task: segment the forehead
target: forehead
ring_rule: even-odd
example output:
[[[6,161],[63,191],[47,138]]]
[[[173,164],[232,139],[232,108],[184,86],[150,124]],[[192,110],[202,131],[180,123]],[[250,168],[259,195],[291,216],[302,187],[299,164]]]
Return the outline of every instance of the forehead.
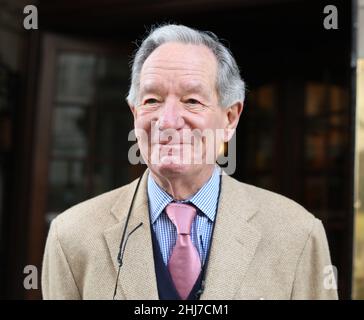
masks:
[[[142,67],[140,80],[143,87],[150,87],[156,84],[164,81],[180,83],[185,89],[200,89],[199,87],[207,85],[215,84],[217,68],[217,62],[215,57],[210,49],[203,45],[199,45],[176,43],[166,43],[154,50],[151,55],[147,58]]]

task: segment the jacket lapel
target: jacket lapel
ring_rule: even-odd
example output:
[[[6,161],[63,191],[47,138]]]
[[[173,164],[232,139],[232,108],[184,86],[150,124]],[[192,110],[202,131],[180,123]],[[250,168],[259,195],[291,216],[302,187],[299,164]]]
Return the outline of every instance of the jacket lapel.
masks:
[[[129,221],[124,242],[127,241],[125,248],[123,259],[123,264],[120,271],[117,299],[158,299],[158,295],[154,262],[151,234],[147,193],[147,179],[148,171],[146,171],[143,176],[135,198],[134,204]],[[119,198],[111,210],[113,214],[119,222],[114,225],[109,229],[105,230],[104,234],[116,272],[119,267],[117,259],[123,229],[125,225],[128,212],[137,183],[135,180]],[[143,224],[131,234],[129,233],[136,227],[141,223]]]
[[[237,291],[243,284],[244,276],[252,260],[261,237],[260,233],[248,220],[258,211],[258,205],[249,196],[247,191],[242,192],[241,184],[226,175],[222,176],[221,192],[216,220],[216,226],[212,237],[210,257],[207,268],[205,289],[200,298],[205,300],[212,299],[233,299]]]
[[[247,191],[242,192],[241,185],[233,179],[223,175],[222,179],[221,192],[216,220],[216,224],[211,244],[209,261],[207,270],[205,290],[201,296],[201,300],[216,299],[234,299],[235,294],[243,284],[244,276],[252,260],[261,237],[260,232],[248,220],[258,211],[258,206],[250,197]],[[158,299],[158,293],[151,235],[147,191],[147,170],[143,176],[134,203],[134,207],[131,214],[127,229],[126,236],[142,222],[142,226],[132,233],[127,241],[119,278],[117,299]],[[138,181],[134,181],[121,195],[111,210],[118,222],[106,230],[104,234],[115,270],[115,277],[119,266],[117,260],[122,232],[131,201]]]

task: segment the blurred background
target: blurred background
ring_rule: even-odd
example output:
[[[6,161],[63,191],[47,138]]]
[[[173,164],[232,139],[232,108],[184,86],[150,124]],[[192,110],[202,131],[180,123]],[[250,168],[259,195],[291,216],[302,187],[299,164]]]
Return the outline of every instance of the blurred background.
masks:
[[[129,64],[137,39],[141,39],[152,24],[167,22],[181,23],[196,28],[215,32],[234,53],[248,88],[247,99],[237,133],[237,168],[235,178],[282,194],[297,201],[323,221],[328,237],[333,263],[338,269],[339,296],[343,299],[364,299],[364,30],[364,1],[270,0],[118,0],[77,0],[31,1],[38,9],[38,30],[25,30],[23,26],[25,0],[0,0],[0,296],[6,299],[41,299],[39,275],[38,290],[25,290],[23,285],[25,265],[34,265],[40,270],[49,223],[55,216],[74,204],[127,183],[142,173],[145,167],[130,165],[127,157],[129,148],[134,142],[127,139],[132,126],[132,118],[125,100],[129,84]],[[338,29],[325,30],[323,23],[325,5],[337,6],[338,16]]]

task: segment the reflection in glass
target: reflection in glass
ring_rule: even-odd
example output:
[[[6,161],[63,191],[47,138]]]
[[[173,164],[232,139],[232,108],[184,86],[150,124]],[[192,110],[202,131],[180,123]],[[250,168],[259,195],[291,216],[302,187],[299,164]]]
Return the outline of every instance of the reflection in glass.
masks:
[[[84,200],[86,196],[86,180],[85,163],[82,161],[60,160],[54,160],[50,162],[49,175],[49,185],[48,206],[48,210],[55,212],[63,211],[64,209]]]
[[[57,66],[56,89],[53,108],[53,117],[51,159],[49,170],[49,182],[48,209],[49,217],[53,217],[68,208],[86,199],[128,183],[135,175],[128,161],[128,148],[133,142],[128,142],[128,135],[133,123],[131,113],[125,101],[129,79],[128,56],[116,54],[112,56],[105,54],[70,52],[60,52],[57,58]]]
[[[57,89],[56,99],[58,103],[77,103],[88,104],[92,100],[94,92],[94,71],[96,63],[96,56],[91,54],[69,53],[61,53],[58,58],[58,66]]]
[[[88,119],[88,109],[76,106],[62,106],[54,108],[53,129],[53,156],[85,157],[87,154],[87,148],[88,140],[87,142]]]

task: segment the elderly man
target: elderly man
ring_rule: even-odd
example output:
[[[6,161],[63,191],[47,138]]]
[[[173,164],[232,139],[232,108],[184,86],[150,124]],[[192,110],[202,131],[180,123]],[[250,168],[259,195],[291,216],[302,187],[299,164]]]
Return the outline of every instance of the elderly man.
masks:
[[[153,30],[143,42],[134,57],[130,91],[127,99],[134,117],[134,124],[139,148],[148,168],[141,178],[127,185],[77,205],[60,215],[52,222],[45,250],[42,275],[43,297],[49,299],[173,299],[337,299],[337,294],[333,277],[328,246],[322,223],[298,204],[282,196],[235,180],[222,172],[215,162],[222,145],[230,140],[237,126],[243,108],[244,94],[244,83],[240,76],[238,67],[231,54],[212,33],[202,32],[180,25],[164,25]]]

